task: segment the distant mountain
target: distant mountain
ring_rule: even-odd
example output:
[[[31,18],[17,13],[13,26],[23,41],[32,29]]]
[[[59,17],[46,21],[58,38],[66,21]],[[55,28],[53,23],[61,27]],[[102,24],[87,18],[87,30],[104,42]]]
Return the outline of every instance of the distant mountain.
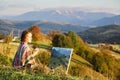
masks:
[[[64,8],[60,8],[58,9],[47,9],[38,11],[34,11],[28,12],[17,16],[13,16],[9,17],[11,16],[1,17],[0,19],[14,20],[29,21],[45,20],[54,21],[62,22],[66,22],[76,24],[86,25],[91,23],[92,22],[96,20],[101,19],[105,17],[111,17],[116,15],[108,13],[100,12],[87,12],[80,10],[82,9],[76,8],[66,8],[62,9]]]
[[[80,34],[78,35],[82,37],[84,41],[91,43],[102,43],[100,42],[107,43],[115,43],[113,42],[118,43],[120,44],[120,25],[107,25],[105,26],[98,27],[96,28],[92,28],[87,30],[83,32],[79,32],[78,34]]]
[[[9,34],[12,28],[14,28],[14,33],[15,31],[14,35],[15,34],[18,32],[18,28],[19,30],[23,30],[27,29],[33,25],[37,25],[40,26],[41,29],[43,33],[47,33],[51,30],[58,30],[62,32],[69,32],[67,31],[72,30],[76,32],[80,32],[85,30],[89,28],[90,27],[80,25],[65,23],[61,23],[49,21],[42,21],[44,20],[40,21],[18,21],[4,20],[0,20],[0,33]]]
[[[108,17],[106,17],[99,20],[97,20],[91,23],[91,25],[101,26],[104,25],[116,24],[120,25],[120,15],[116,15],[118,16]]]

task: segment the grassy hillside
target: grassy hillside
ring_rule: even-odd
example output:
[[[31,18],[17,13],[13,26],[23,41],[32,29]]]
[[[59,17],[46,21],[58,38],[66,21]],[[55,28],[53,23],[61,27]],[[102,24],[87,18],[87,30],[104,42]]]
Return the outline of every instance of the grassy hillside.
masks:
[[[1,79],[4,80],[12,79],[12,80],[16,79],[21,80],[28,80],[35,79],[40,80],[38,79],[45,80],[51,79],[54,80],[58,79],[61,80],[81,80],[86,79],[84,80],[91,79],[90,77],[92,77],[92,79],[95,79],[99,78],[99,80],[103,80],[101,79],[107,80],[107,78],[106,78],[102,75],[98,73],[92,69],[92,65],[87,61],[81,57],[75,54],[73,54],[72,59],[70,65],[70,67],[77,67],[77,66],[80,68],[77,68],[82,70],[77,70],[80,72],[79,77],[73,77],[69,76],[61,77],[57,75],[57,77],[54,73],[54,75],[45,74],[40,72],[38,73],[34,73],[27,70],[16,70],[9,66],[11,66],[11,60],[12,62],[11,58],[12,60],[15,52],[17,52],[14,50],[16,50],[18,45],[14,44],[15,45],[11,44],[7,45],[8,44],[0,43],[0,55],[4,55],[0,57],[0,59],[3,59],[0,62],[2,62],[0,66],[0,71]],[[9,52],[7,53],[3,52],[6,51],[8,51],[9,50],[8,47],[10,48],[10,54]],[[40,52],[45,51],[47,50],[45,49],[40,49]],[[4,57],[6,58],[3,58]],[[7,66],[4,66],[5,65]],[[97,78],[96,77],[97,75]]]
[[[51,73],[47,74],[43,72],[38,71],[37,73],[31,71],[26,69],[24,70],[20,69],[22,70],[17,70],[11,67],[12,61],[15,53],[18,47],[18,45],[14,44],[10,44],[0,43],[0,80],[9,80],[7,79],[12,80],[17,80],[15,79],[20,80],[32,80],[30,79],[34,80],[32,79],[37,80],[49,80],[47,79],[52,80],[57,80],[55,79],[64,80],[69,80],[67,79],[72,80],[81,80],[84,78],[80,78],[79,76],[79,78],[75,77],[67,76],[62,77],[56,74],[56,75],[54,74],[53,76]],[[40,49],[41,52],[46,51],[45,49]]]
[[[47,67],[49,60],[51,52],[51,47],[55,45],[52,45],[51,43],[52,41],[47,40],[47,38],[38,42],[38,43],[40,50],[38,54],[35,58],[38,63],[40,62],[43,64],[36,68],[38,69],[32,72],[29,70],[28,72],[27,69],[23,70],[17,71],[10,67],[12,62],[12,60],[17,49],[18,45],[14,44],[10,44],[0,43],[0,66],[2,66],[0,69],[1,69],[0,74],[2,74],[2,78],[11,74],[12,76],[8,78],[15,79],[13,78],[22,79],[26,79],[30,74],[30,76],[33,75],[36,77],[31,77],[28,79],[38,79],[42,77],[43,77],[43,79],[48,79],[48,77],[54,80],[54,79],[58,79],[63,80],[70,79],[77,80],[75,79],[82,80],[109,80],[107,79],[114,80],[119,80],[120,76],[120,63],[119,61],[120,59],[114,56],[113,56],[115,52],[109,50],[109,48],[105,48],[103,45],[103,48],[92,48],[87,44],[75,33],[71,31],[67,34],[59,33],[59,37],[64,37],[63,39],[59,39],[58,38],[59,42],[64,43],[64,42],[61,41],[65,41],[65,43],[67,43],[68,42],[67,38],[68,39],[70,40],[72,37],[71,43],[74,49],[68,72],[70,74],[65,74],[65,69],[62,67],[61,66],[56,68],[52,71]],[[70,45],[66,44],[62,45],[61,43],[61,45],[60,47],[64,46],[67,47]],[[33,49],[32,46],[33,43],[29,45],[31,45],[31,49]],[[7,69],[6,68],[7,66],[11,68]],[[74,41],[74,45],[72,41],[72,39]],[[37,75],[41,75],[41,77],[39,76]],[[56,37],[55,40],[57,40],[57,39]],[[20,76],[17,75],[20,74]],[[6,78],[8,79],[7,76]],[[19,74],[16,74],[17,73]],[[47,75],[47,78],[46,77]],[[74,77],[75,76],[77,77]]]
[[[93,66],[87,61],[81,57],[75,54],[72,55],[71,63],[70,64],[70,68],[73,67],[79,67],[76,69],[82,69],[77,71],[80,73],[79,76],[80,77],[72,77],[76,75],[74,73],[73,76],[67,76],[69,75],[62,77],[60,77],[60,73],[53,74],[51,73],[47,74],[39,72],[35,73],[27,70],[16,70],[11,67],[12,60],[15,53],[17,49],[18,45],[14,44],[9,44],[9,45],[4,43],[0,43],[0,56],[1,54],[0,58],[1,62],[0,60],[0,71],[1,79],[4,80],[10,79],[15,80],[13,79],[28,80],[35,79],[40,80],[38,79],[45,80],[51,79],[54,80],[58,79],[61,80],[81,80],[85,79],[85,80],[93,78],[91,79],[97,79],[96,76],[100,78],[99,80],[105,79],[106,80],[108,79],[106,78],[102,75],[92,69]],[[45,49],[45,46],[43,50],[43,48],[40,49],[40,52],[49,51]]]
[[[101,51],[107,52],[107,54],[108,54],[115,57],[116,59],[120,59],[120,45],[117,45],[117,44],[108,44],[108,45],[106,45],[106,47],[105,46],[101,47],[100,45],[105,45],[105,44],[102,43],[99,43],[99,44],[89,44],[90,47],[91,47],[92,50],[94,50],[96,53],[98,52],[100,53]],[[108,48],[108,49],[105,49],[105,48]],[[111,46],[112,48],[110,48]],[[103,48],[104,48],[104,49]]]
[[[107,26],[95,27],[97,28],[92,28],[83,32],[78,33],[80,37],[81,36],[82,37],[84,41],[91,43],[120,43],[119,39],[120,41],[120,25],[105,25]]]
[[[81,57],[75,54],[73,54],[72,59],[70,63],[70,68],[69,73],[71,69],[77,69],[78,71],[77,73],[76,71],[73,75],[77,74],[78,76],[87,77],[92,80],[98,80],[96,79],[101,80],[108,80],[108,78],[97,72],[93,69],[93,65],[91,64],[87,61]]]
[[[119,75],[120,77],[119,73],[120,73],[119,69],[120,69],[119,65],[120,65],[119,59],[116,59],[118,58],[111,56],[113,55],[108,55],[111,54],[109,50],[109,48],[105,47],[104,47],[99,51],[97,53],[97,50],[93,51],[95,50],[91,49],[92,48],[87,45],[89,44],[84,43],[84,41],[75,33],[71,31],[69,31],[68,34],[56,34],[56,35],[53,40],[52,43],[53,41],[53,46],[58,47],[66,47],[70,48],[72,44],[72,48],[73,48],[75,53],[83,58],[93,65],[93,70],[94,70],[100,73],[109,79],[118,80],[119,80]],[[70,68],[70,71],[71,75],[75,75],[77,76],[81,75],[79,70],[81,70],[81,67],[79,66],[74,66]],[[68,41],[69,45],[65,43],[67,43]],[[87,73],[87,71],[84,72]],[[91,78],[90,75],[89,77]],[[83,71],[82,73],[84,73]]]

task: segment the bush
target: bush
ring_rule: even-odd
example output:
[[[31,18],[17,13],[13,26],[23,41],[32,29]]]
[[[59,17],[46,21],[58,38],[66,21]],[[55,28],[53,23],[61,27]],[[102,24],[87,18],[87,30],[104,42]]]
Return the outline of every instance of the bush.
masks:
[[[0,39],[3,39],[4,37],[1,33],[0,35]]]
[[[79,53],[81,49],[84,49],[85,45],[83,41],[75,32],[71,31],[70,32],[69,30],[68,35],[71,39],[73,44],[74,51],[77,53]]]
[[[69,73],[73,76],[80,76],[80,68],[77,64],[76,66],[70,66],[69,71]]]
[[[10,59],[6,56],[0,53],[0,65],[7,65],[7,66],[11,64],[11,63]]]
[[[39,53],[35,58],[38,63],[40,62],[41,63],[45,65],[49,65],[48,64],[50,57],[50,53],[47,51],[41,51],[43,52],[39,52]]]
[[[49,68],[47,66],[50,59],[50,53],[47,51],[42,51],[38,53],[39,54],[35,56],[35,59],[39,66],[38,65],[38,70],[41,72],[48,73],[49,72]],[[42,63],[42,64],[41,65],[41,63]]]
[[[99,53],[98,52],[95,56],[94,54],[93,61],[92,60],[94,67],[95,70],[103,74],[107,74],[108,72],[108,67],[103,56],[104,55],[102,55]]]
[[[4,39],[4,43],[8,43],[12,42],[13,37],[11,36],[6,36]]]
[[[73,47],[73,44],[70,38],[67,36],[63,34],[56,34],[53,39],[52,41],[53,45],[53,46],[58,47],[73,48],[71,47]]]
[[[38,48],[39,48],[39,44],[37,43],[33,43],[33,47],[32,45],[33,49]]]

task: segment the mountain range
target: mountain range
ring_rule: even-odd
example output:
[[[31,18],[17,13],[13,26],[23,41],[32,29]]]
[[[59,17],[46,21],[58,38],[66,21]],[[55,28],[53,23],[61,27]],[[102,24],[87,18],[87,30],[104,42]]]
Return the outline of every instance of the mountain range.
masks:
[[[25,13],[20,15],[14,16],[6,16],[0,17],[0,33],[7,34],[9,34],[11,31],[13,27],[15,36],[18,32],[18,30],[22,30],[20,31],[27,29],[32,26],[34,25],[38,25],[42,31],[43,33],[47,33],[51,30],[58,30],[62,32],[67,32],[70,30],[75,31],[73,32],[78,32],[79,35],[86,41],[94,43],[103,42],[109,42],[113,43],[113,41],[119,43],[118,38],[119,40],[120,35],[119,31],[120,31],[119,27],[120,23],[120,14],[116,15],[116,14],[107,13],[103,12],[96,12],[84,11],[78,8],[61,8],[57,9],[45,9],[38,11],[33,11]],[[112,41],[110,41],[111,39]],[[98,28],[99,27],[101,28]],[[90,28],[92,29],[89,29]],[[115,29],[117,30],[114,30]]]
[[[9,34],[12,29],[14,28],[14,34],[18,33],[18,30],[22,30],[21,31],[29,28],[34,25],[35,25],[39,26],[41,30],[43,33],[47,33],[51,30],[58,30],[62,32],[67,32],[71,30],[76,32],[80,32],[85,30],[89,28],[88,26],[78,25],[77,24],[63,23],[58,22],[46,21],[40,20],[42,21],[18,21],[4,20],[0,20],[0,33],[7,34]]]
[[[114,24],[118,24],[119,26],[120,22],[120,15],[116,15],[118,16],[108,17],[106,17],[95,21],[90,24],[94,25],[103,26],[103,24],[106,25]]]
[[[94,28],[91,28],[83,32],[80,32],[78,33],[81,38],[86,42],[91,43],[119,43],[120,45],[120,25],[105,25],[107,26],[102,26]]]
[[[73,24],[87,25],[91,25],[92,27],[92,25],[97,26],[105,25],[109,23],[109,24],[113,23],[120,24],[119,22],[120,20],[120,16],[114,14],[102,12],[98,12],[82,11],[81,9],[77,8],[59,8],[57,9],[46,9],[38,11],[33,11],[27,12],[23,14],[15,16],[6,16],[0,17],[0,19],[8,20],[12,20],[27,21],[32,21],[45,20],[49,21],[62,22]]]

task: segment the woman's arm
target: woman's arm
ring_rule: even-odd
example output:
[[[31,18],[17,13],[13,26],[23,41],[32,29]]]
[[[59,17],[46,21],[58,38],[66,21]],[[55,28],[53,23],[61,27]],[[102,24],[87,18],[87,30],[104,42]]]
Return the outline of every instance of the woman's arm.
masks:
[[[38,53],[39,49],[37,49],[33,50],[33,55],[32,52],[29,48],[27,50],[26,48],[22,57],[22,61],[23,65],[22,63],[23,66],[27,64],[27,63],[32,64],[34,64],[35,63],[34,56]]]
[[[29,58],[32,54],[32,53],[29,48],[30,47],[26,47],[24,50],[21,61],[22,61],[22,65],[23,67],[26,63],[28,59],[28,56]]]

